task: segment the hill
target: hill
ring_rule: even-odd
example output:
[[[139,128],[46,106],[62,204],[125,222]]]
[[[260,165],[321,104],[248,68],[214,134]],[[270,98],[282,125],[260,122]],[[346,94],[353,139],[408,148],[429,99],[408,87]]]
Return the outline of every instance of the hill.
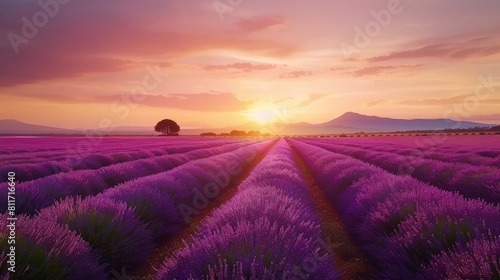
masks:
[[[369,116],[351,112],[348,112],[337,118],[327,122],[317,125],[326,128],[340,126],[357,128],[359,131],[374,132],[410,131],[411,130],[439,130],[451,128],[458,128],[489,127],[494,125],[463,121],[457,121],[450,119],[396,119],[373,116]]]
[[[0,120],[0,134],[3,135],[77,135],[82,134],[80,131],[67,129],[45,126],[24,123],[16,120],[10,119]]]

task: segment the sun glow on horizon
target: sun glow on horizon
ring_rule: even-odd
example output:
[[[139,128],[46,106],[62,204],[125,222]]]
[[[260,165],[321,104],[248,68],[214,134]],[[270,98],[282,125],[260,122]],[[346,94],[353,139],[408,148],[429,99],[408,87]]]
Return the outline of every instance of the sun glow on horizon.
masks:
[[[263,125],[271,123],[275,117],[275,113],[273,110],[267,109],[259,109],[255,110],[252,110],[248,112],[248,116],[254,121],[258,123]]]
[[[242,112],[242,115],[246,116],[249,120],[260,125],[265,126],[270,125],[274,123],[284,123],[288,122],[287,110],[278,108],[273,104],[260,104],[252,108]]]

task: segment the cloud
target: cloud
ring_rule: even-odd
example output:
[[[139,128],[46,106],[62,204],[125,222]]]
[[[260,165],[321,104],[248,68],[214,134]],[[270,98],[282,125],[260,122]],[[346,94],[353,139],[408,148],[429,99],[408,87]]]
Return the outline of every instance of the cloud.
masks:
[[[368,107],[374,107],[379,105],[383,105],[389,103],[389,101],[387,100],[373,100],[371,101],[370,101],[363,103],[363,106]]]
[[[313,73],[312,71],[298,70],[300,71],[295,71],[284,73],[279,76],[279,78],[298,78],[306,76],[310,76],[314,74]]]
[[[283,25],[285,22],[284,18],[280,16],[264,16],[266,17],[261,17],[250,19],[242,20],[238,22],[238,26],[240,30],[248,33],[253,32],[255,32],[267,29],[271,27],[279,25]]]
[[[207,71],[229,70],[233,69],[235,70],[239,70],[245,72],[259,71],[273,69],[277,67],[277,65],[269,64],[262,64],[242,63],[232,63],[234,64],[218,65],[206,65],[202,66],[203,69]]]
[[[28,98],[35,99],[40,99],[46,101],[53,101],[59,103],[67,104],[84,103],[91,103],[88,97],[71,95],[54,94],[41,92],[22,92],[14,94],[18,97]]]
[[[248,102],[238,100],[235,95],[228,93],[213,94],[211,93],[202,93],[198,94],[170,94],[166,96],[160,95],[149,95],[142,104],[154,107],[176,108],[177,109],[208,112],[238,112],[247,109]]]
[[[307,99],[299,103],[296,107],[306,107],[320,100],[329,96],[331,96],[328,94],[310,94]]]
[[[5,87],[14,85],[35,83],[40,81],[78,77],[84,74],[114,72],[123,71],[138,67],[138,65],[131,61],[102,57],[87,56],[79,57],[69,57],[48,55],[44,56],[32,53],[25,53],[15,57],[11,57],[5,54],[6,51],[0,49],[0,60],[4,62],[0,70],[0,85]]]
[[[209,93],[187,94],[173,94],[161,95],[159,94],[145,95],[143,101],[133,101],[137,99],[129,94],[118,94],[94,96],[80,96],[76,97],[72,95],[45,93],[15,93],[19,97],[24,97],[49,101],[56,103],[71,104],[111,104],[115,103],[119,105],[121,104],[125,105],[131,102],[141,106],[145,106],[161,108],[169,108],[194,111],[207,112],[238,112],[247,109],[249,102],[239,100],[234,94],[228,93]]]
[[[23,25],[21,18],[41,9],[36,3],[14,5],[0,0],[0,35],[5,35],[0,43],[0,60],[2,64],[0,86],[10,86],[78,76],[88,73],[103,72],[119,72],[129,69],[129,64],[125,61],[166,61],[194,55],[235,53],[236,54],[280,59],[288,57],[298,52],[301,48],[298,44],[280,41],[273,37],[266,38],[262,37],[256,38],[242,35],[242,30],[229,30],[223,25],[208,24],[206,12],[199,5],[182,1],[151,1],[141,2],[125,0],[116,5],[117,1],[100,1],[91,0],[83,2],[76,2],[60,7],[60,13],[51,19],[47,25],[39,29],[37,34],[25,44],[19,44],[19,54],[15,53],[6,35],[12,32],[22,36],[21,29]],[[192,17],[200,17],[199,21],[192,21]]]
[[[447,98],[432,98],[424,99],[404,100],[396,101],[395,103],[400,105],[417,106],[442,106],[458,104],[465,103],[467,102],[467,98],[475,98],[475,95],[463,95]],[[500,104],[500,99],[489,99],[485,100],[481,100],[482,103],[487,104]]]
[[[413,68],[417,68],[423,66],[422,64],[417,64],[419,65],[398,65],[376,66],[371,66],[359,69],[351,72],[347,72],[347,74],[351,75],[354,77],[360,77],[373,75],[388,74],[394,73],[394,71],[397,71],[402,69]]]
[[[329,94],[318,94],[312,93],[314,94],[309,94],[303,97],[306,99],[298,97],[292,98],[294,97],[289,97],[278,99],[274,99],[272,103],[276,105],[276,106],[288,108],[303,108],[308,106],[318,101],[333,95]]]
[[[462,95],[458,96],[444,98],[434,98],[416,99],[394,100],[381,99],[377,100],[370,101],[363,104],[364,106],[369,107],[373,107],[381,105],[389,105],[393,106],[397,105],[410,106],[421,106],[425,107],[434,106],[450,106],[458,104],[467,104],[467,98],[475,98],[475,95]],[[479,101],[480,102],[486,104],[500,104],[500,99],[488,99]]]
[[[385,55],[371,57],[366,59],[368,62],[378,62],[399,59],[410,59],[432,57],[455,59],[462,59],[478,57],[486,57],[498,54],[500,53],[500,43],[496,37],[490,36],[492,37],[480,37],[472,39],[457,41],[442,42],[420,46],[417,46],[411,49],[395,51]]]
[[[355,68],[353,67],[347,67],[341,66],[339,67],[330,67],[329,70],[334,72],[343,71],[349,70]]]

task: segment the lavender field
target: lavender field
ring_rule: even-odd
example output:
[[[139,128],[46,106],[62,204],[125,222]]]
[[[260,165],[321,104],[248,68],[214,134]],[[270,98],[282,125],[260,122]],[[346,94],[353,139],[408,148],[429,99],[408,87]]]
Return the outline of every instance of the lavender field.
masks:
[[[500,279],[500,142],[497,135],[453,136],[443,137],[419,136],[342,138],[150,137],[107,137],[96,139],[79,137],[43,138],[0,138],[0,265],[0,279],[332,279]]]

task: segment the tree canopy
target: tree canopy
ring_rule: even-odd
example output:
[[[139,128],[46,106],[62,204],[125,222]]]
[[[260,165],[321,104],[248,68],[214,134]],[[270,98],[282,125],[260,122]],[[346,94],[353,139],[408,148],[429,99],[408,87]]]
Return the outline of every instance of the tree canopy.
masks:
[[[170,119],[164,119],[156,124],[155,129],[155,131],[160,132],[164,135],[171,136],[176,136],[179,134],[180,130],[180,126],[174,121]]]
[[[244,131],[236,130],[234,130],[230,132],[230,135],[233,136],[247,136],[247,133]]]

